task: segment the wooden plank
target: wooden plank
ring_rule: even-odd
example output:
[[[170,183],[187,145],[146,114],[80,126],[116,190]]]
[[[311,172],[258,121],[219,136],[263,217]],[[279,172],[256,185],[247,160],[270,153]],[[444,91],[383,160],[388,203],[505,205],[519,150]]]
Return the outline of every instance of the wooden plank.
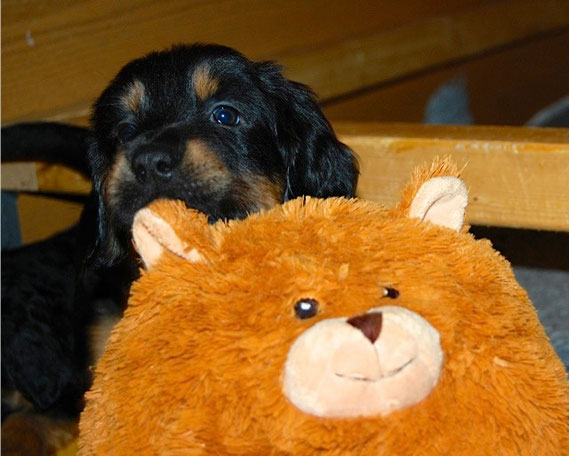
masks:
[[[59,120],[85,116],[93,100],[125,63],[150,51],[164,48],[175,43],[201,41],[229,45],[256,59],[276,59],[291,52],[309,49],[361,35],[365,35],[420,19],[454,12],[489,0],[411,0],[402,5],[398,0],[356,0],[348,5],[344,0],[289,0],[285,2],[268,2],[264,0],[222,0],[215,2],[192,0],[83,0],[79,2],[74,0],[5,0],[2,4],[3,122],[22,120],[55,118]]]
[[[429,162],[436,156],[451,155],[459,165],[467,164],[463,177],[470,188],[469,222],[474,224],[569,231],[569,186],[566,179],[569,174],[569,130],[501,127],[450,127],[403,124],[336,123],[335,127],[341,140],[354,150],[359,157],[361,168],[358,196],[388,204],[395,203],[413,168],[422,163]],[[36,166],[37,190],[76,193],[87,193],[90,183],[78,174],[58,166]]]
[[[465,81],[469,99],[469,106],[476,124],[489,125],[521,125],[528,121],[537,111],[567,95],[569,90],[569,29],[565,32],[532,40],[520,45],[443,68],[427,74],[423,73],[346,98],[332,101],[323,105],[324,112],[331,121],[420,122],[424,121],[425,109],[430,97],[442,84],[459,78]]]
[[[63,166],[41,163],[19,163],[2,163],[2,190],[17,191],[55,193],[80,194],[85,194],[89,192],[91,188],[91,183],[81,174]]]
[[[82,209],[83,205],[77,202],[70,201],[32,194],[21,194],[18,199],[18,208],[22,243],[26,244],[44,239],[73,225],[78,222]]]
[[[469,223],[474,224],[526,228],[569,231],[569,186],[566,179],[569,174],[569,130],[498,127],[444,127],[398,124],[363,124],[335,123],[336,129],[341,139],[359,155],[361,169],[358,196],[391,205],[397,202],[402,188],[409,178],[411,172],[418,164],[427,163],[437,156],[451,155],[457,163],[466,166],[463,177],[470,190],[470,201],[467,214]]]
[[[344,0],[269,2],[262,0],[228,0],[216,2],[164,0],[155,2],[128,0],[117,2],[113,0],[47,0],[26,2],[7,0],[2,4],[3,122],[42,119],[68,120],[85,118],[92,102],[122,65],[133,58],[176,42],[211,41],[236,47],[254,59],[275,59],[289,66],[287,75],[308,84],[324,99],[386,81],[426,67],[480,52],[569,24],[569,2],[565,0],[436,0],[414,0],[410,2],[361,0],[347,4]]]
[[[339,138],[355,151],[360,161],[361,169],[358,196],[391,205],[398,201],[401,190],[416,166],[430,161],[436,156],[452,156],[457,163],[466,166],[463,177],[470,189],[469,222],[473,224],[569,231],[569,186],[566,181],[569,174],[569,130],[502,127],[470,127],[432,126],[407,124],[341,123],[334,123]],[[38,190],[86,194],[91,185],[82,176],[66,169],[52,165],[35,167]]]
[[[469,97],[469,105],[476,123],[484,125],[522,125],[536,112],[566,95],[569,84],[569,66],[567,62],[567,50],[569,46],[569,29],[548,34],[513,47],[509,47],[427,72],[423,72],[345,97],[322,102],[324,112],[331,121],[419,122],[424,120],[425,107],[430,97],[441,84],[456,78],[464,78]],[[88,125],[90,113],[85,109],[77,108],[51,116],[51,120],[64,121],[79,125]]]
[[[526,38],[540,32],[569,26],[569,2],[565,0],[519,0],[487,4],[454,14],[433,18],[370,36],[333,44],[313,51],[290,56],[284,56],[281,60],[287,68],[290,75],[314,88],[322,100],[345,95],[351,92],[431,67],[470,56]]]
[[[1,167],[1,176],[2,190],[15,191],[37,191],[39,187],[36,173],[37,163],[3,163]]]

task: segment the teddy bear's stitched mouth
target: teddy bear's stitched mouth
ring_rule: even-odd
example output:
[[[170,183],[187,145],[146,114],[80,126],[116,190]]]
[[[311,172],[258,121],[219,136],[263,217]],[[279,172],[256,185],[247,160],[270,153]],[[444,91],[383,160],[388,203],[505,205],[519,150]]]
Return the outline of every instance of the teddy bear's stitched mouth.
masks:
[[[382,375],[376,379],[369,378],[362,375],[354,374],[347,374],[335,373],[336,376],[342,378],[349,380],[365,382],[374,383],[394,376],[398,374],[404,370],[404,369],[415,361],[416,357],[413,357],[399,367],[388,372]]]

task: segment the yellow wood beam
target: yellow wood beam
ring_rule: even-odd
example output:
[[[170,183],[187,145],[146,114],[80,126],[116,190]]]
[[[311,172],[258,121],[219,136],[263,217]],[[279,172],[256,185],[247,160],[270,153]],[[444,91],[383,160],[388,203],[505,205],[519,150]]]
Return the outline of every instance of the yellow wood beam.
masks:
[[[335,127],[341,139],[357,153],[360,159],[361,173],[358,189],[358,196],[392,205],[398,200],[402,187],[408,180],[411,172],[417,165],[431,161],[436,156],[451,156],[460,165],[466,165],[463,177],[470,190],[468,221],[472,224],[569,231],[569,130],[559,129],[541,129],[506,127],[444,127],[404,124],[364,124],[336,123]]]
[[[30,1],[6,0],[2,5],[2,121],[6,123],[15,121],[45,119],[83,122],[95,97],[100,94],[109,81],[126,62],[147,52],[180,42],[209,41],[233,46],[255,59],[274,59],[285,65],[287,75],[311,86],[323,101],[432,67],[485,52],[564,27],[569,27],[569,2],[565,0],[427,0],[410,2],[365,0],[352,4],[343,0],[268,2],[261,0],[234,0],[230,2],[195,2],[172,0],[149,2],[134,0],[115,1],[111,0],[34,0]]]
[[[468,221],[473,224],[569,231],[569,130],[513,127],[471,127],[433,126],[409,124],[334,123],[335,128],[341,140],[355,151],[360,161],[361,173],[358,189],[358,196],[392,205],[398,200],[401,190],[415,167],[436,157],[450,155],[460,165],[466,165],[463,177],[470,190]],[[60,166],[40,164],[14,164],[2,164],[2,189],[81,194],[88,193],[91,183],[79,174]]]

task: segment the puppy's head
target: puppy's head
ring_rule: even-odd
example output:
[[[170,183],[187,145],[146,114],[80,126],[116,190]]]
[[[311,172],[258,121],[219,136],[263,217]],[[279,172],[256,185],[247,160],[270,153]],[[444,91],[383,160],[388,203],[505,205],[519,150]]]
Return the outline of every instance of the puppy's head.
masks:
[[[95,137],[90,150],[90,161],[94,177],[99,211],[99,249],[96,256],[106,263],[112,263],[124,254],[130,243],[129,229],[135,212],[156,198],[182,199],[187,206],[202,211],[213,221],[222,218],[237,218],[301,195],[328,196],[353,196],[358,174],[356,161],[351,151],[338,141],[308,88],[283,77],[278,66],[268,62],[254,63],[230,48],[214,45],[176,46],[170,50],[150,54],[125,66],[95,104],[92,119]]]

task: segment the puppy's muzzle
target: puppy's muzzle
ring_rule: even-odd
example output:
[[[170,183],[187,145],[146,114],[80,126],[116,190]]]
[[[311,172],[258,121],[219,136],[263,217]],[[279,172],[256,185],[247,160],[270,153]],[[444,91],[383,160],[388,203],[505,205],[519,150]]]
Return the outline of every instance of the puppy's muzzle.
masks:
[[[136,153],[132,160],[132,168],[137,180],[141,183],[145,183],[149,181],[162,182],[169,181],[172,177],[174,169],[178,166],[179,160],[175,158],[175,152],[166,146],[154,145],[148,145],[140,148]]]

